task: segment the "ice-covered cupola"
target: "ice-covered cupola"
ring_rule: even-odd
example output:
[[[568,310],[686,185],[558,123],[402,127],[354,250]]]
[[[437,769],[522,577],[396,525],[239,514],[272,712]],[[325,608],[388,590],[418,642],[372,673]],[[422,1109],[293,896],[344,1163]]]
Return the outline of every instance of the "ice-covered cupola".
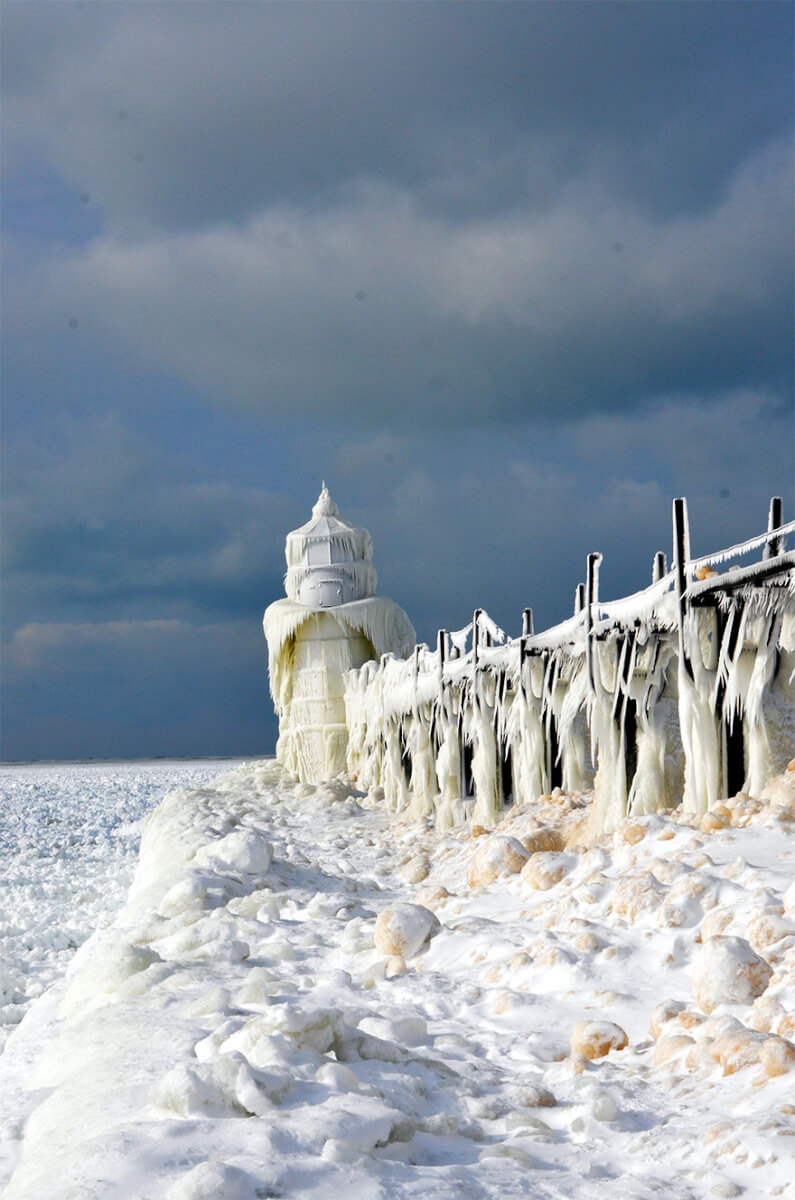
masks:
[[[391,600],[374,594],[377,577],[372,562],[372,542],[368,532],[344,522],[324,483],[309,522],[287,535],[285,589],[288,598],[275,601],[266,610],[263,624],[268,645],[270,686],[279,720],[277,759],[303,782],[319,782],[345,772],[348,738],[345,703],[345,673],[387,653],[407,658],[415,644],[415,632],[404,610]]]
[[[285,578],[285,588],[288,598],[307,606],[326,608],[372,596],[375,592],[376,574],[372,562],[372,539],[367,531],[352,526],[340,518],[338,506],[334,503],[324,482],[310,521],[287,535],[286,546],[287,572]]]

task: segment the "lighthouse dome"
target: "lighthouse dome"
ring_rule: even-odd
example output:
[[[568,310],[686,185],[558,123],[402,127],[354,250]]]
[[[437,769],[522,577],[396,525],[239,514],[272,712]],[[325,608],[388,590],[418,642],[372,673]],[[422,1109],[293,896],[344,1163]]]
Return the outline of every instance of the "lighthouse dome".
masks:
[[[287,535],[285,551],[287,566],[284,588],[289,599],[311,608],[328,608],[373,596],[376,584],[376,573],[372,563],[372,541],[368,531],[354,527],[340,517],[338,508],[324,483],[312,511],[312,517],[307,523]]]

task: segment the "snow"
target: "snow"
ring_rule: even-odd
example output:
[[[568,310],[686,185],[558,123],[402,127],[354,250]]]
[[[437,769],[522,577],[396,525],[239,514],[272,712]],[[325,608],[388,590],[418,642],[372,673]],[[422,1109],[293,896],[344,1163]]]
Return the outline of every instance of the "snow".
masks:
[[[218,775],[219,761],[140,763],[30,764],[5,765],[0,770],[0,1052],[10,1031],[22,1019],[31,1002],[62,974],[75,951],[97,927],[107,924],[124,899],[134,871],[140,837],[139,821],[178,781],[192,788]]]
[[[795,916],[793,910],[795,771],[777,778],[757,800],[741,795],[706,815],[676,811],[631,817],[592,847],[575,849],[588,798],[557,792],[532,806],[509,810],[495,829],[442,829],[387,810],[380,790],[366,796],[340,780],[316,786],[295,782],[277,763],[248,763],[208,783],[209,764],[183,765],[179,786],[146,818],[133,887],[122,905],[136,838],[118,833],[150,805],[157,790],[140,765],[101,769],[86,821],[80,804],[87,768],[20,768],[28,803],[15,802],[29,833],[16,890],[38,898],[70,825],[83,840],[64,866],[62,892],[46,913],[59,928],[100,917],[100,927],[14,1031],[0,1060],[0,1184],[7,1200],[164,1200],[288,1197],[292,1200],[523,1197],[633,1200],[795,1196],[792,1039],[795,1035]],[[710,1013],[699,1007],[695,985],[714,950],[728,991]],[[64,881],[79,872],[105,900],[81,914]],[[377,928],[408,933],[404,954],[376,947]],[[506,865],[473,885],[466,878],[475,855]],[[750,988],[735,987],[738,964],[754,971]],[[78,832],[85,826],[106,832],[96,845]]]
[[[407,656],[415,646],[415,633],[403,610],[387,597],[371,596],[363,599],[325,609],[323,614],[330,616],[349,634],[362,633],[371,644],[378,658],[389,652]],[[279,713],[287,706],[291,679],[291,664],[289,653],[292,641],[303,625],[317,615],[317,611],[284,598],[270,605],[264,614],[264,630],[268,645],[271,693]]]

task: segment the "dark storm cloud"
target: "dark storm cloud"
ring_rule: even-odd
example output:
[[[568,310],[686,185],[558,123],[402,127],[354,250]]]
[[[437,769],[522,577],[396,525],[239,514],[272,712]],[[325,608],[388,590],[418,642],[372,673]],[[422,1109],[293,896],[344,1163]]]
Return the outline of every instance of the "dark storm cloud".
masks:
[[[783,134],[790,107],[791,8],[783,4],[654,5],[442,4],[230,4],[7,4],[5,25],[6,127],[11,146],[38,141],[66,173],[123,219],[175,228],[238,218],[276,201],[317,203],[327,192],[356,179],[376,177],[419,192],[440,209],[472,213],[528,203],[547,205],[567,181],[594,168],[649,211],[676,212],[714,202],[750,149]]]
[[[4,712],[2,750],[3,759],[180,756],[265,753],[272,748],[276,728],[263,685],[266,669],[265,643],[259,631],[248,623],[192,624],[175,619],[81,624],[59,623],[30,623],[17,630],[4,652]]]
[[[81,256],[63,257],[31,277],[18,319],[22,326],[47,314],[53,335],[78,313],[82,337],[135,355],[176,374],[217,405],[244,407],[268,416],[337,414],[372,423],[478,421],[627,407],[644,396],[700,389],[708,394],[739,386],[787,387],[792,375],[792,166],[790,145],[777,142],[744,164],[716,208],[656,224],[630,205],[584,183],[567,191],[553,211],[540,215],[524,211],[445,223],[421,211],[410,194],[370,185],[322,212],[273,208],[241,225],[137,238],[99,237]]]
[[[12,169],[21,148],[45,154],[104,215],[105,231],[31,269],[27,291],[7,315],[23,342],[32,325],[49,340],[69,328],[96,352],[101,347],[171,373],[214,403],[278,416],[335,414],[376,423],[502,419],[626,407],[642,396],[701,389],[707,394],[743,386],[788,387],[791,381],[793,295],[790,7],[784,5],[306,4],[9,5],[8,7],[5,139]]]
[[[4,754],[8,756],[249,752],[273,743],[274,723],[267,724],[261,608],[281,593],[283,534],[305,520],[324,474],[345,516],[372,529],[381,591],[406,606],[423,639],[466,622],[480,605],[513,633],[527,603],[543,626],[567,616],[588,550],[604,551],[603,594],[618,595],[648,582],[652,552],[669,547],[671,495],[689,494],[696,553],[760,531],[769,493],[790,486],[793,287],[792,10],[790,4],[464,4],[10,3],[3,8],[4,326]]]
[[[764,530],[771,491],[783,489],[785,512],[792,512],[791,419],[788,410],[762,394],[738,392],[724,394],[709,405],[693,397],[670,399],[645,411],[590,418],[572,423],[564,433],[552,427],[529,426],[510,432],[460,429],[413,437],[377,436],[345,440],[329,473],[332,483],[341,471],[345,513],[372,529],[380,590],[406,605],[421,638],[432,642],[438,627],[456,628],[470,620],[473,608],[484,606],[511,635],[519,633],[522,607],[532,605],[541,628],[566,618],[589,551],[603,552],[603,596],[615,598],[647,585],[655,550],[671,553],[671,499],[675,494],[689,496],[693,551],[702,555]]]
[[[13,491],[3,528],[7,540],[2,753],[8,758],[116,755],[251,753],[274,746],[275,728],[266,691],[265,646],[259,622],[262,607],[281,594],[283,534],[306,518],[315,492],[304,485],[299,504],[257,489],[182,477],[170,447],[158,458],[113,418],[99,425],[71,423],[51,432],[51,445],[20,452],[5,467],[6,486]],[[373,531],[380,592],[405,605],[423,639],[433,640],[436,628],[465,625],[475,606],[484,606],[511,634],[518,632],[522,607],[531,604],[541,627],[566,617],[589,550],[604,552],[603,596],[616,596],[647,583],[653,551],[670,546],[670,496],[686,491],[690,499],[695,553],[705,552],[759,531],[764,526],[769,489],[789,477],[789,414],[765,396],[737,392],[709,405],[693,400],[670,401],[647,412],[595,417],[573,424],[565,437],[550,426],[502,432],[473,429],[356,436],[326,426],[303,434],[283,452],[315,476],[325,473],[345,516]],[[217,468],[235,476],[236,455]]]
[[[146,617],[150,612],[204,621],[221,615],[226,620],[262,607],[264,597],[280,587],[283,570],[280,541],[291,508],[283,495],[174,473],[175,462],[152,451],[111,417],[89,422],[62,421],[47,435],[47,444],[17,445],[14,458],[6,460],[3,535],[3,572],[6,601],[4,619],[7,629],[19,623],[45,622],[56,612],[61,620],[100,621]]]

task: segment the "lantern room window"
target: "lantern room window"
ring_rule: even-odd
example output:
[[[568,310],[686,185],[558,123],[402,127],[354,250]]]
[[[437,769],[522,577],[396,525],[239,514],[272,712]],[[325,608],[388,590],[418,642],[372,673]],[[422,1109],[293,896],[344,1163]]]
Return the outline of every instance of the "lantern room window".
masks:
[[[307,546],[307,565],[311,566],[322,565],[328,565],[332,563],[331,550],[331,546],[328,540],[311,541]]]

